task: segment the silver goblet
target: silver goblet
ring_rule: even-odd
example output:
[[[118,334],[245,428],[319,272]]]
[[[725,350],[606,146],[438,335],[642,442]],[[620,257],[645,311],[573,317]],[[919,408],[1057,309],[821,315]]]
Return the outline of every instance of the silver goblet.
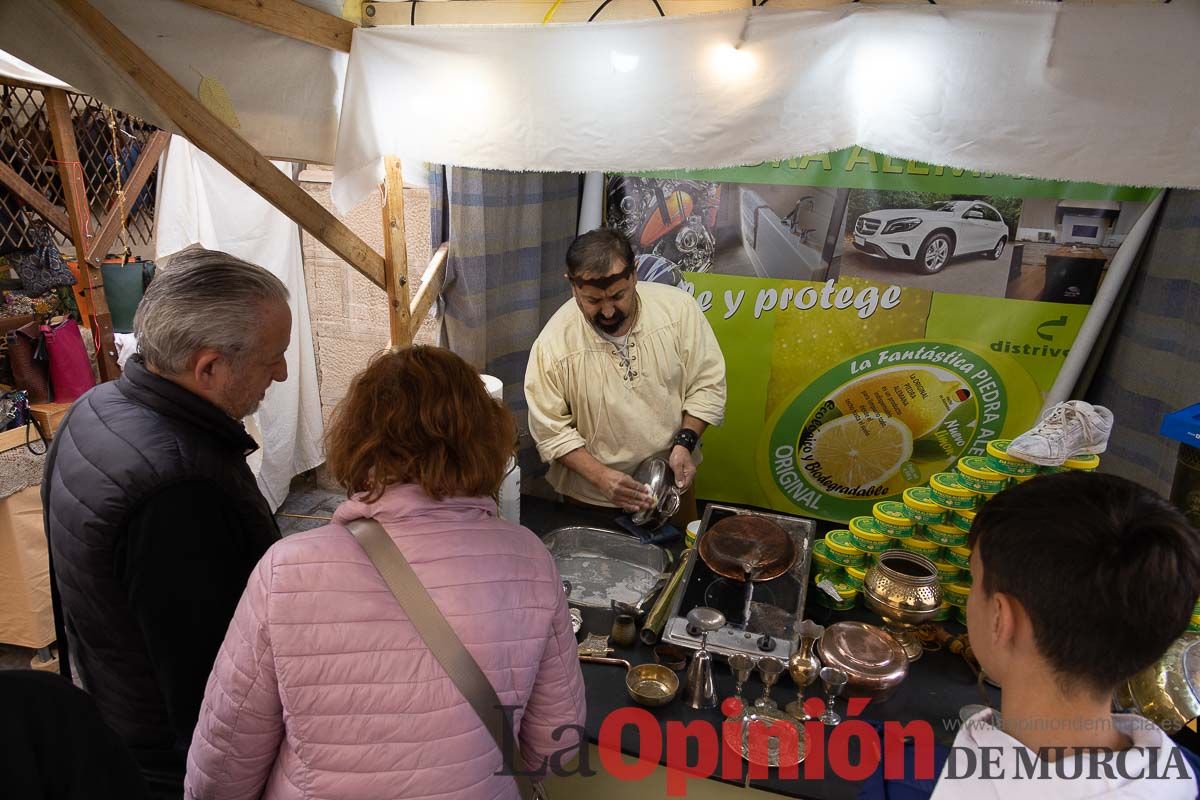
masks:
[[[844,671],[830,667],[823,667],[819,673],[826,695],[826,709],[819,719],[824,725],[835,726],[841,722],[842,718],[835,710],[836,697],[841,694],[848,681],[848,676]]]

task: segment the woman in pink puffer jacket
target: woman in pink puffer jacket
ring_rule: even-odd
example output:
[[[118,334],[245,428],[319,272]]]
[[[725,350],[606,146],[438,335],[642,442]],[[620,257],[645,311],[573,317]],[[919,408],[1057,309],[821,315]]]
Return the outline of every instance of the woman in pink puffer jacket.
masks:
[[[186,795],[197,800],[323,798],[342,800],[386,800],[390,798],[517,798],[514,778],[502,775],[501,753],[475,712],[428,649],[345,524],[359,517],[373,517],[387,530],[513,716],[514,733],[528,765],[540,765],[554,753],[565,762],[579,745],[585,713],[584,687],[563,589],[553,560],[534,533],[498,519],[493,498],[516,440],[512,415],[488,397],[477,375],[455,354],[436,348],[417,347],[380,355],[354,381],[330,428],[327,449],[328,468],[353,496],[336,511],[333,524],[284,539],[271,548],[252,575],[213,668],[188,757]]]

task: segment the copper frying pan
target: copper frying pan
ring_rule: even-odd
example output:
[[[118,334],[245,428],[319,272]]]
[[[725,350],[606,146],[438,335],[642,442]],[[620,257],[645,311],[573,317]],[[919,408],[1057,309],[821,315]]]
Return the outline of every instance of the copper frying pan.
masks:
[[[705,531],[699,540],[698,554],[707,566],[721,576],[738,581],[766,581],[778,577],[792,568],[798,556],[798,549],[794,540],[781,526],[771,520],[749,515],[734,515],[721,520]]]

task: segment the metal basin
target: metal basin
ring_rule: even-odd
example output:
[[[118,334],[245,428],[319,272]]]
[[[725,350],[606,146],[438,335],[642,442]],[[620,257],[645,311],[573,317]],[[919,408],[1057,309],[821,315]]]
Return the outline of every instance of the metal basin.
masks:
[[[604,529],[581,526],[570,526],[553,530],[542,539],[554,558],[561,577],[572,585],[568,600],[574,606],[609,609],[613,601],[637,606],[653,591],[661,574],[667,570],[669,562],[666,550],[655,545],[644,544],[626,534]]]

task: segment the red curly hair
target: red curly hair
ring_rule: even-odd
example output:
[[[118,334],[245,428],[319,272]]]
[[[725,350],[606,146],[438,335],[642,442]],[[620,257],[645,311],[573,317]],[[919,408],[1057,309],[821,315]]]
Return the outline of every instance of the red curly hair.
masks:
[[[516,430],[513,414],[489,396],[478,374],[461,358],[447,349],[416,345],[410,348],[380,352],[353,380],[347,394],[336,409],[326,439],[327,466],[348,495],[366,493],[366,502],[376,501],[390,484],[416,483],[434,500],[457,496],[495,496],[504,477],[507,461],[515,452]]]

